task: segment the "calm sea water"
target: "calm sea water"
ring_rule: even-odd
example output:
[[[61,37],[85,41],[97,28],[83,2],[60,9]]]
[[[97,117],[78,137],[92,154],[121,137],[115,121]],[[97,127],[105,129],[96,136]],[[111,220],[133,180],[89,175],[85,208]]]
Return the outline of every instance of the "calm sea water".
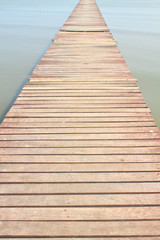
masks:
[[[5,114],[13,103],[25,83],[28,79],[33,69],[50,44],[55,35],[68,17],[79,0],[0,0],[0,119],[2,120]],[[99,6],[107,23],[111,30],[115,39],[119,42],[119,47],[126,60],[128,66],[134,76],[139,79],[139,85],[146,101],[152,112],[153,116],[160,128],[160,61],[158,56],[160,55],[160,1],[158,0],[108,0],[96,0]]]

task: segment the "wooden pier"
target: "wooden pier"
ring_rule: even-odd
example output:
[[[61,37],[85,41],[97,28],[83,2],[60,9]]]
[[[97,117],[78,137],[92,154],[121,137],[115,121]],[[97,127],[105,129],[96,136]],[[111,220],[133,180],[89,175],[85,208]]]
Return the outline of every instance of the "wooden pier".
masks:
[[[41,240],[58,239],[65,240],[70,239],[81,240],[85,239],[94,240],[156,240],[160,239],[160,133],[143,98],[134,78],[128,68],[117,46],[117,42],[113,38],[94,0],[81,0],[57,35],[53,43],[34,70],[29,82],[26,84],[2,123],[0,133],[0,240],[41,239]]]

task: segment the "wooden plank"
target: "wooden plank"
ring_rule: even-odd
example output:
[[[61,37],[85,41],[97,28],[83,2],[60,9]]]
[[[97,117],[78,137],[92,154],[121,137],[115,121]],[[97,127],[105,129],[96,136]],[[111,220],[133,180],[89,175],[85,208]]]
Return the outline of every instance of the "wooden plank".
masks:
[[[27,240],[25,239],[30,240],[34,240],[38,238],[33,237],[35,238],[28,237],[30,238],[25,237],[25,238],[22,237],[18,238],[14,237],[10,238],[6,237],[8,238],[1,238],[1,240],[14,240],[12,239]],[[136,237],[137,240],[156,240],[160,237],[149,236],[151,237]],[[120,240],[124,239],[124,237],[110,237],[110,240]],[[50,237],[48,238],[44,237],[46,238],[41,237],[41,240],[47,240],[45,239],[55,240],[59,240],[59,238],[55,238],[54,236],[54,238]],[[135,237],[125,237],[125,240],[135,240]],[[72,237],[73,240],[84,240],[84,236],[83,238]],[[105,237],[96,237],[96,240],[104,240],[107,238]],[[85,239],[91,240],[95,240],[95,237],[91,238],[93,237],[85,237]],[[67,238],[61,238],[61,240],[66,240],[69,238],[65,237]]]
[[[116,155],[118,154],[106,155],[102,155],[100,156],[96,154],[94,155],[89,155],[85,154],[81,155],[75,155],[71,154],[65,155],[54,155],[54,156],[50,154],[44,155],[36,155],[38,154],[32,155],[26,155],[22,154],[16,155],[11,155],[7,154],[5,155],[1,155],[0,158],[0,162],[3,163],[54,163],[82,163],[103,163],[110,162],[108,163],[121,162],[160,162],[160,154],[154,154],[150,155],[146,154],[141,155],[137,154],[132,155],[126,154]]]
[[[119,88],[117,89],[66,89],[62,90],[62,89],[57,90],[47,89],[29,90],[23,89],[20,94],[20,96],[25,96],[30,94],[34,94],[35,96],[39,94],[39,95],[44,94],[51,94],[55,96],[60,94],[63,95],[63,94],[67,95],[69,92],[69,96],[73,96],[72,95],[77,93],[82,95],[86,93],[88,97],[91,94],[98,95],[105,94],[106,97],[109,94],[107,93],[112,94],[117,93],[117,95],[121,93],[136,93],[134,94],[140,93],[140,90],[136,88],[137,89],[132,89],[134,88],[128,89]]]
[[[78,123],[91,122],[89,123],[102,122],[104,123],[109,122],[138,122],[142,121],[145,122],[149,122],[153,121],[153,117],[152,116],[146,117],[148,116],[135,116],[129,117],[131,116],[113,117],[73,117],[68,118],[64,117],[58,117],[60,118],[55,117],[51,117],[45,118],[45,114],[41,117],[36,115],[36,116],[29,117],[26,113],[26,116],[13,117],[9,116],[5,118],[4,122],[40,122],[45,122],[50,123],[55,122],[66,123],[64,122],[73,123]],[[158,129],[156,126],[154,129],[150,129],[151,131],[154,130]],[[145,128],[141,130],[141,132],[145,131]],[[116,129],[118,130],[116,131],[122,131],[120,130]],[[113,132],[112,128],[111,131]],[[138,128],[137,129],[138,131]],[[148,132],[148,129],[147,130]]]
[[[71,102],[64,103],[64,101],[44,101],[46,102],[40,101],[16,101],[13,107],[13,109],[33,109],[35,108],[40,109],[38,108],[47,109],[57,109],[57,111],[63,109],[74,109],[78,108],[79,109],[83,109],[94,110],[94,108],[99,109],[106,111],[109,109],[121,109],[122,112],[123,109],[132,108],[140,109],[143,108],[147,108],[146,104],[142,103],[119,103],[111,103],[113,104],[107,103],[102,103],[82,102],[75,102],[75,103],[71,101]]]
[[[47,112],[54,113],[96,113],[100,114],[105,113],[121,113],[122,109],[117,108],[103,109],[97,108],[92,109],[86,108],[81,108],[83,109],[76,107],[78,108],[72,109],[68,108],[64,109],[55,109],[51,108],[47,109],[42,108],[36,109],[38,108],[30,109],[26,109],[24,108],[19,110],[19,109],[12,108],[10,111],[10,113],[29,113],[27,114],[34,113],[49,113]],[[123,108],[123,112],[126,113],[144,113],[149,112],[151,111],[147,108]]]
[[[33,237],[43,236],[46,237],[48,236],[53,237],[60,237],[66,236],[70,237],[75,236],[92,236],[96,237],[101,236],[105,236],[109,237],[116,236],[124,236],[122,237],[135,236],[160,236],[160,221],[128,221],[130,222],[125,221],[117,222],[119,221],[107,222],[88,222],[90,221],[84,222],[22,222],[18,221],[14,222],[15,221],[9,222],[1,221],[0,228],[0,236],[4,237],[5,236],[13,236],[26,237],[24,236]],[[18,233],[17,231],[18,228]]]
[[[11,122],[5,121],[1,124],[1,128],[37,128],[80,128],[104,128],[111,128],[109,127],[116,128],[120,127],[127,128],[133,127],[135,128],[134,130],[139,127],[156,127],[156,125],[154,121],[149,121],[145,122],[141,121],[129,122],[99,122],[93,123],[95,122],[89,123],[91,122],[86,122],[76,123],[78,122],[70,123],[66,122],[64,123],[60,123],[52,122],[54,123],[48,122],[32,122],[24,120],[24,122],[14,122],[16,121]],[[151,134],[151,130],[149,135],[148,133],[149,138],[150,136],[153,137],[154,135],[154,133]],[[155,133],[155,136],[160,136],[159,132]],[[143,137],[141,133],[141,138]],[[144,129],[143,129],[141,130],[146,130]],[[145,132],[144,133],[146,136]]]
[[[131,91],[140,92],[139,88],[136,86],[127,86],[126,83],[123,87],[123,85],[117,86],[113,85],[107,86],[107,84],[106,84],[103,86],[82,86],[77,84],[77,86],[71,85],[60,86],[48,85],[50,86],[44,85],[40,86],[36,85],[31,85],[33,86],[27,85],[25,86],[22,91],[24,93],[25,93],[44,92],[42,91],[50,92],[54,92],[58,91],[62,92],[69,91],[76,92],[81,91],[86,92],[90,91],[88,92],[113,92],[111,91],[115,92],[122,91],[129,92]]]
[[[89,147],[93,148],[104,147],[108,148],[109,147],[135,147],[159,147],[160,145],[160,140],[151,139],[147,140],[140,140],[136,139],[136,141],[134,140],[124,140],[126,139],[118,140],[117,139],[111,140],[97,140],[95,139],[91,140],[85,139],[87,140],[72,140],[68,139],[70,140],[42,140],[38,141],[34,140],[34,141],[8,141],[0,141],[0,147],[3,148],[16,148],[18,145],[18,148],[46,148],[44,147],[53,148],[58,148],[63,147],[61,148],[67,147],[71,148],[82,147]]]
[[[72,98],[66,97],[68,98],[53,98],[49,99],[47,98],[43,99],[39,99],[35,98],[35,99],[30,98],[28,99],[17,99],[15,103],[18,104],[24,104],[22,103],[29,104],[30,101],[30,104],[36,103],[39,104],[43,103],[48,104],[48,103],[55,104],[67,104],[65,103],[74,104],[135,104],[144,104],[144,99],[140,98],[118,98],[120,97],[112,98],[91,98]]]
[[[60,134],[74,134],[72,135],[78,134],[91,134],[95,133],[100,134],[107,134],[111,133],[115,134],[126,133],[150,133],[151,138],[154,136],[153,133],[157,133],[158,134],[159,132],[157,127],[152,127],[148,126],[150,127],[125,127],[117,128],[119,127],[109,128],[76,128],[78,127],[72,128],[36,128],[32,127],[30,128],[28,127],[24,128],[18,127],[20,128],[2,128],[0,132],[0,135],[11,134],[9,135],[16,134]],[[87,137],[89,135],[85,136]]]
[[[95,94],[97,93],[91,93],[90,91],[86,93],[79,92],[75,93],[69,93],[69,92],[64,93],[58,92],[60,93],[51,93],[45,92],[39,93],[34,92],[34,94],[30,93],[20,93],[18,98],[23,100],[26,99],[28,98],[26,97],[31,97],[32,99],[37,97],[38,99],[42,98],[47,97],[48,99],[54,97],[102,97],[100,98],[105,97],[129,97],[127,96],[136,97],[141,97],[141,94],[136,92],[123,92],[119,91],[118,93],[114,92],[100,93],[102,92]]]
[[[66,183],[90,183],[115,182],[120,182],[118,183],[127,182],[159,182],[160,180],[160,171],[158,172],[147,172],[141,171],[143,172],[117,172],[119,173],[113,172],[115,173],[111,172],[103,173],[105,172],[83,173],[85,172],[77,173],[72,172],[68,173],[1,173],[0,178],[0,183]]]
[[[103,194],[114,194],[118,193],[122,194],[131,193],[131,194],[136,193],[160,193],[160,182],[144,182],[134,183],[136,182],[128,183],[123,182],[121,183],[60,183],[62,184],[56,183],[38,183],[40,184],[34,183],[30,184],[24,183],[17,183],[1,184],[0,190],[0,194],[7,194],[12,195],[16,194],[29,195],[38,194],[42,195],[49,194]]]
[[[66,194],[60,195],[51,195],[53,194],[47,195],[36,195],[38,194],[32,195],[14,195],[0,196],[0,206],[3,207],[72,207],[70,206],[79,207],[91,207],[89,206],[96,207],[111,207],[115,206],[119,207],[130,206],[156,206],[160,205],[160,193],[152,194],[154,193],[148,193],[150,194],[144,193],[137,193],[133,194],[90,194],[86,195],[82,194],[74,194],[68,195],[70,194],[64,195]]]
[[[12,155],[16,154],[17,155],[22,154],[29,155],[33,155],[37,154],[37,156],[39,155],[43,155],[47,154],[52,155],[78,155],[94,155],[92,154],[101,155],[112,155],[113,153],[116,154],[120,155],[127,154],[135,155],[146,154],[160,154],[160,148],[159,146],[157,147],[109,147],[110,148],[102,147],[95,147],[91,148],[85,147],[79,147],[71,148],[73,147],[59,148],[32,148],[34,147],[26,148],[1,148],[0,150],[0,154],[5,155],[3,154]]]
[[[115,112],[111,113],[81,113],[77,112],[71,113],[59,113],[45,112],[47,113],[39,112],[31,112],[33,113],[25,112],[8,112],[6,116],[7,117],[13,118],[16,117],[25,117],[29,118],[36,117],[46,117],[65,118],[77,118],[75,117],[84,118],[91,117],[95,118],[116,117],[147,117],[151,117],[151,114],[148,112],[143,113],[139,112],[135,112],[119,113],[120,112],[114,113]]]
[[[64,97],[62,96],[67,97],[67,96],[72,97],[73,96],[78,97],[89,96],[93,97],[97,96],[99,97],[116,96],[131,96],[137,97],[135,96],[140,96],[142,95],[138,92],[133,91],[125,91],[117,90],[117,92],[112,90],[113,91],[99,92],[95,93],[95,92],[92,93],[91,91],[87,90],[89,92],[81,92],[83,91],[75,92],[60,92],[60,91],[56,93],[50,92],[46,90],[44,91],[39,92],[41,91],[25,92],[21,92],[19,95],[19,98],[28,97],[48,97],[53,96],[58,97],[56,96]]]
[[[56,82],[48,81],[34,82],[28,81],[24,87],[27,88],[37,87],[41,87],[45,86],[49,88],[49,87],[58,88],[64,88],[66,85],[66,88],[70,87],[75,88],[83,88],[103,88],[104,86],[104,89],[108,87],[124,87],[124,86],[129,87],[137,87],[136,80],[132,82],[128,81],[125,79],[124,79],[120,81],[115,79],[115,81],[109,82],[111,81],[106,82],[100,81],[94,81],[78,82],[80,83],[71,81],[68,79],[68,81],[63,82],[58,81]],[[69,60],[67,59],[66,61],[62,59],[58,58],[57,59],[57,60],[50,59],[44,60],[40,60],[43,61],[43,64],[47,63],[54,64],[58,62],[59,60],[59,64],[65,63],[66,65]],[[78,66],[80,62],[77,62]],[[108,62],[104,63],[107,64],[107,63]],[[115,85],[116,82],[116,86]]]
[[[152,207],[122,207],[124,208],[116,207],[89,207],[74,208],[76,207],[58,208],[60,207],[52,208],[54,207],[46,208],[25,208],[27,207],[19,208],[0,208],[0,221],[95,221],[100,218],[102,222],[103,221],[119,221],[124,220],[128,221],[133,220],[160,220],[159,207],[154,206]]]
[[[86,76],[87,77],[80,78],[80,76],[75,77],[74,75],[72,78],[58,77],[60,78],[52,77],[46,77],[44,78],[43,76],[39,77],[37,77],[33,75],[30,79],[30,82],[42,82],[40,81],[46,82],[50,81],[51,82],[68,82],[68,78],[70,82],[98,82],[96,81],[105,82],[116,82],[116,81],[121,83],[124,79],[125,78],[120,77],[114,78],[116,77],[111,78],[107,77],[98,77],[94,76],[90,77],[90,78]],[[131,78],[130,79],[127,75],[127,78],[125,82],[137,82],[136,78],[135,80]]]
[[[25,164],[20,163],[8,164],[1,163],[0,166],[0,172],[5,173],[11,173],[15,172],[20,173],[18,172],[24,173],[28,172],[32,173],[37,172],[45,173],[53,172],[57,173],[78,172],[86,172],[84,173],[91,172],[95,173],[98,172],[128,172],[159,172],[160,170],[160,163],[153,163],[155,162],[149,163],[130,163],[126,163],[75,163],[59,164],[43,164],[39,163]]]
[[[135,102],[133,101],[140,103],[144,102],[140,94],[135,96],[134,94],[132,95],[128,93],[128,94],[121,96],[115,94],[115,96],[111,95],[106,96],[102,95],[97,96],[91,95],[93,96],[87,96],[87,94],[83,96],[78,95],[78,94],[74,96],[39,96],[31,96],[27,97],[23,96],[24,97],[20,96],[16,99],[19,101],[20,100],[25,101],[32,100],[33,101],[38,100],[36,101],[41,100],[41,101],[45,99],[45,101],[52,100],[64,100],[62,101],[69,100],[83,100],[87,101],[87,100],[91,101],[94,100],[103,102],[107,102],[105,101],[108,100],[107,103],[112,102],[109,100],[113,100],[113,102],[118,102],[118,100],[120,104],[121,100],[122,100],[123,103],[125,99],[125,103],[130,102]],[[131,101],[132,97],[134,99]],[[131,97],[128,97],[129,96]]]

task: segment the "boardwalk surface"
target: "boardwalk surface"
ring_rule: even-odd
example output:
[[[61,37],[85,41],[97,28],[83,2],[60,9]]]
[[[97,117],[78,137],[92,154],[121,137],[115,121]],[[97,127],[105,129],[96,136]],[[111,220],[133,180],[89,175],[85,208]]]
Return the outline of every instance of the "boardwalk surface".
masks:
[[[57,35],[54,41],[35,69],[29,82],[24,87],[13,106],[2,123],[0,131],[0,221],[0,239],[57,239],[74,239],[78,240],[89,239],[131,240],[135,239],[142,240],[160,239],[160,133],[152,117],[136,84],[136,80],[128,69],[124,60],[94,0],[81,0],[67,21]]]

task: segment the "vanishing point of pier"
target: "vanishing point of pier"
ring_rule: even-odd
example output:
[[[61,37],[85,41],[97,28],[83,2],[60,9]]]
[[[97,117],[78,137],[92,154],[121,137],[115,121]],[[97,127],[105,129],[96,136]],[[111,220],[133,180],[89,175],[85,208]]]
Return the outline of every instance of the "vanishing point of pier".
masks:
[[[51,239],[100,240],[160,240],[160,133],[142,96],[136,80],[128,69],[124,59],[103,18],[94,0],[81,0],[57,35],[53,42],[34,70],[29,82],[25,85],[14,104],[6,116],[0,129],[0,240],[31,240],[36,239],[47,240]]]

